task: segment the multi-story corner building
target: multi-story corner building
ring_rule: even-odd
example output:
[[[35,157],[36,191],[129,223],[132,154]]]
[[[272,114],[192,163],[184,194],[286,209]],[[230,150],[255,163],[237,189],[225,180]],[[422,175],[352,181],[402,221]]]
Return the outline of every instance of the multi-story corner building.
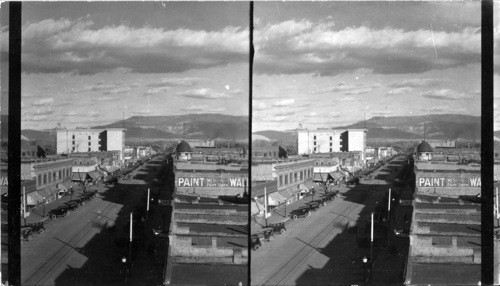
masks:
[[[61,192],[66,192],[68,186],[72,185],[70,181],[72,174],[73,159],[58,159],[56,160],[30,161],[23,161],[21,164],[21,178],[23,181],[34,180],[36,181],[36,192],[31,193],[34,202],[40,202],[40,198],[45,202],[50,202],[59,198]]]
[[[298,151],[299,156],[300,155],[304,154],[325,153],[355,151],[361,151],[363,161],[365,160],[366,136],[366,129],[319,129],[317,130],[297,129]]]
[[[272,208],[285,203],[291,203],[297,200],[302,199],[308,191],[316,185],[313,183],[314,167],[315,159],[289,159],[287,160],[262,162],[252,165],[252,198],[260,204],[264,205],[264,187],[267,186],[267,182],[273,182],[274,187],[268,189],[266,195],[268,206]]]
[[[124,128],[93,129],[88,129],[78,128],[76,129],[57,129],[57,139],[56,144],[57,154],[64,154],[84,152],[109,151],[120,151],[120,160],[123,160],[124,144]]]
[[[455,162],[438,161],[433,155],[433,150],[428,143],[424,141],[417,148],[414,163],[415,187],[410,230],[409,234],[410,242],[405,285],[421,285],[440,284],[445,281],[450,284],[477,285],[481,278],[481,205],[480,201],[481,185],[480,163],[467,164]]]
[[[244,165],[232,164],[222,164],[218,162],[193,161],[191,145],[182,140],[175,149],[173,168],[175,180],[173,199],[170,204],[172,208],[172,217],[168,234],[169,242],[168,261],[164,277],[164,285],[196,285],[200,284],[229,285],[248,284],[248,212],[249,204],[244,202],[238,203],[226,199],[235,195],[241,198],[248,198],[248,167]],[[185,275],[187,269],[197,275]],[[218,276],[213,271],[224,274]]]

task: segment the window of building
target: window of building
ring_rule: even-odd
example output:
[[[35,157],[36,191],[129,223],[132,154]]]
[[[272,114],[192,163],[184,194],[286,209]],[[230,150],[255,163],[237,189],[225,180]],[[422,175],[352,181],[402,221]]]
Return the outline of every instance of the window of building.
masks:
[[[72,149],[73,153],[75,151],[75,147],[73,145]]]
[[[88,145],[91,146],[91,142],[88,142]]]
[[[73,133],[72,137],[73,141],[75,139],[75,135]]]
[[[279,186],[282,186],[283,184],[283,175],[280,175],[279,178]]]
[[[22,152],[22,156],[25,156],[26,155],[25,152]]]
[[[310,175],[310,169],[308,169],[307,172],[307,176],[309,179]]]
[[[303,179],[303,171],[300,171],[300,181],[304,180]]]
[[[313,138],[314,138],[315,141],[316,139],[316,135],[315,134]]]
[[[332,136],[330,136],[330,142],[332,140]]]
[[[39,186],[42,185],[42,175],[38,175],[37,185]]]
[[[332,146],[332,143],[330,141],[330,146]]]
[[[91,151],[91,147],[89,147],[88,150],[89,153]]]
[[[298,174],[296,171],[294,174],[294,181],[297,182],[298,178]]]
[[[313,145],[316,145],[316,141],[315,142],[314,140]]]
[[[88,136],[88,140],[91,140],[91,136]]]
[[[285,177],[285,185],[289,184],[288,183],[288,174],[286,174]]]
[[[59,177],[58,178],[60,181],[62,178],[62,171],[59,171],[58,174]]]
[[[44,185],[47,184],[47,174],[43,174],[43,183]]]
[[[317,150],[316,146],[315,148],[314,146],[314,152],[318,151]]]
[[[53,172],[53,181],[55,182],[57,180],[56,177],[56,172]]]
[[[332,148],[331,147],[329,152],[332,152]]]

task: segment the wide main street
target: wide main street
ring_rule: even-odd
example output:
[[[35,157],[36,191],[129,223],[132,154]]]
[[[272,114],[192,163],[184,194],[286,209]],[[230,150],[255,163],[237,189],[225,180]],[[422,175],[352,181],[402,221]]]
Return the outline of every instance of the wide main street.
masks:
[[[300,218],[296,221],[290,221],[286,224],[287,232],[282,235],[278,234],[272,242],[265,241],[264,245],[259,249],[251,253],[251,285],[344,285],[363,284],[366,272],[362,260],[364,256],[369,257],[369,247],[358,247],[357,238],[369,236],[365,227],[347,229],[346,225],[359,225],[367,226],[370,214],[381,201],[389,187],[393,187],[392,183],[402,166],[406,163],[403,157],[399,156],[373,173],[374,178],[361,181],[361,185],[351,188],[342,187],[340,197],[320,209],[307,218]],[[404,266],[405,255],[396,255],[391,263],[399,263]],[[374,272],[381,267],[390,267],[386,261],[374,262]],[[382,229],[376,226],[375,233],[376,238],[381,236]],[[381,275],[395,275],[384,270],[379,273],[378,281]],[[389,282],[389,278],[380,279]]]
[[[127,256],[129,215],[135,206],[139,205],[148,187],[153,189],[151,182],[156,178],[164,160],[164,156],[158,156],[131,172],[128,179],[120,179],[118,184],[111,187],[100,186],[98,194],[96,198],[72,212],[68,216],[46,221],[45,225],[46,231],[41,235],[35,234],[32,241],[24,241],[21,250],[21,277],[22,285],[122,285],[124,280],[120,272],[123,268],[121,258]],[[161,280],[162,264],[155,269],[158,276],[157,280]]]

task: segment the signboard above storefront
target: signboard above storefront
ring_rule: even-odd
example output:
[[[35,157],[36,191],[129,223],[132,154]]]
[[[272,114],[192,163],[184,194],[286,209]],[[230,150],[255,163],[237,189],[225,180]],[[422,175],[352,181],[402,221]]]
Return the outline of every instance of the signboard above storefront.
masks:
[[[246,186],[246,182],[245,178],[227,178],[193,177],[178,177],[177,180],[177,187],[203,187],[212,188],[210,187],[224,188],[228,187],[231,188],[243,188]]]
[[[481,177],[419,177],[417,180],[418,187],[481,187]]]

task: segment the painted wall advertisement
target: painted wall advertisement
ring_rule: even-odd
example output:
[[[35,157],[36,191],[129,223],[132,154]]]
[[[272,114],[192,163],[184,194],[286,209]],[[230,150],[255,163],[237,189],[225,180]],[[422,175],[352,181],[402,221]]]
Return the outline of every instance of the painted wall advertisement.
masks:
[[[202,177],[179,177],[177,180],[177,187],[209,187],[224,188],[228,187],[233,188],[242,188],[246,186],[245,182],[246,182],[245,178],[224,178]]]
[[[481,177],[479,176],[477,177],[422,177],[418,178],[417,183],[418,187],[481,187]]]

